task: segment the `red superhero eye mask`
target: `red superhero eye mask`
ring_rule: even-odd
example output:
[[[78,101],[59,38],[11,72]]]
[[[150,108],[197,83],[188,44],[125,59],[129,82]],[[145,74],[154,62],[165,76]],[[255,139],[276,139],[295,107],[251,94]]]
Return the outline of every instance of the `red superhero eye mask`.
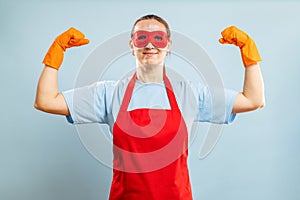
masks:
[[[146,46],[150,43],[157,48],[164,48],[167,46],[168,40],[168,34],[162,31],[151,31],[153,32],[145,31],[137,31],[133,34],[132,39],[135,47],[140,48],[142,48]]]

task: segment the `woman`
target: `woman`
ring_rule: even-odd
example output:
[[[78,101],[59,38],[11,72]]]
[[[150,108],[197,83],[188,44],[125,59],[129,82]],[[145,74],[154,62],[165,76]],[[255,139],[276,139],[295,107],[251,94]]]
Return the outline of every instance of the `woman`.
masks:
[[[242,58],[245,68],[244,90],[239,93],[226,90],[225,118],[220,117],[221,121],[214,121],[211,117],[211,98],[207,88],[181,80],[174,80],[167,75],[164,60],[171,48],[170,30],[166,21],[155,15],[146,15],[137,20],[133,25],[131,37],[129,44],[132,54],[136,59],[136,72],[128,78],[120,81],[102,81],[86,87],[59,93],[57,81],[58,71],[63,59],[63,54],[66,48],[83,45],[89,42],[80,31],[72,28],[57,37],[47,53],[43,61],[45,65],[38,84],[34,107],[48,113],[65,115],[71,123],[88,123],[92,122],[109,124],[113,135],[114,171],[109,200],[123,199],[150,199],[161,200],[170,199],[187,200],[192,199],[192,195],[187,164],[188,148],[188,135],[190,128],[190,121],[207,121],[215,123],[230,123],[234,118],[235,114],[253,110],[263,107],[264,101],[263,81],[258,63],[261,59],[254,42],[247,34],[233,26],[225,29],[222,33],[223,38],[218,41],[223,44],[234,44],[240,47]],[[195,97],[196,104],[191,103],[190,93]],[[191,114],[187,110],[193,110],[196,112]]]

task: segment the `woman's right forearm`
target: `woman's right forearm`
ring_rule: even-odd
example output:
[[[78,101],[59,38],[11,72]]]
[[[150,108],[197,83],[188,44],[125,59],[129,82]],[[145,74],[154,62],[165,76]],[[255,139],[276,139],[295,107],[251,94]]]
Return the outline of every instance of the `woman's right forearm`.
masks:
[[[43,70],[39,79],[36,92],[36,96],[34,104],[34,107],[39,110],[50,113],[57,114],[65,115],[69,115],[69,111],[66,103],[64,98],[62,94],[58,92],[58,70],[55,69],[51,67],[45,66]]]

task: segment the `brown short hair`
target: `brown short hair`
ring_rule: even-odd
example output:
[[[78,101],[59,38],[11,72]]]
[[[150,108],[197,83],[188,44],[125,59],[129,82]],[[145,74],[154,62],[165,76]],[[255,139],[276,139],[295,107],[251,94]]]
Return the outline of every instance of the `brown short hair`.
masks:
[[[143,16],[136,20],[134,24],[133,25],[131,32],[131,37],[132,37],[134,29],[134,28],[138,22],[145,20],[152,20],[152,19],[157,21],[161,23],[165,26],[167,33],[167,34],[170,39],[171,34],[169,26],[167,22],[162,18],[156,15],[152,14],[148,14],[148,15]]]

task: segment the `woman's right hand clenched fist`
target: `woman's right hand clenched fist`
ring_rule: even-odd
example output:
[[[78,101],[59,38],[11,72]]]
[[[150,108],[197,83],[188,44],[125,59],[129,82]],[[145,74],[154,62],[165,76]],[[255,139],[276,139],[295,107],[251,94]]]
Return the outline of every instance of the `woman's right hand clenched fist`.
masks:
[[[85,38],[85,35],[78,30],[72,27],[57,37],[56,38],[50,47],[44,58],[43,63],[47,66],[54,68],[58,70],[62,63],[64,56],[64,52],[66,49],[71,47],[84,45],[89,43],[89,40]]]

